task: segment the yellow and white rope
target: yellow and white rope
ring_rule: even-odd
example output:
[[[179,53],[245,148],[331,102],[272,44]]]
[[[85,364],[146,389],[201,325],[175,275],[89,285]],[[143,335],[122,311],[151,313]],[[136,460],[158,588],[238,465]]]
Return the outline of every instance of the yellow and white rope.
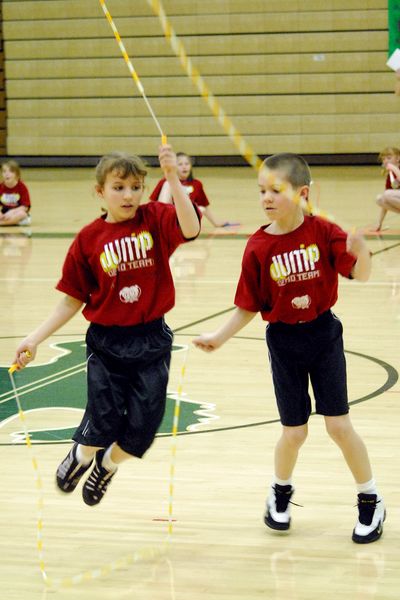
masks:
[[[199,71],[193,64],[190,58],[187,54],[184,46],[176,34],[165,12],[162,4],[160,0],[146,0],[154,12],[158,16],[166,38],[175,54],[179,59],[183,68],[188,76],[199,91],[201,97],[205,100],[211,111],[235,146],[240,154],[251,165],[258,170],[262,163],[262,161],[243,137],[224,110],[204,80]]]
[[[49,580],[46,572],[43,549],[43,509],[44,503],[43,484],[39,469],[38,462],[33,452],[33,450],[30,435],[26,423],[25,415],[23,410],[21,404],[14,376],[14,372],[18,369],[16,365],[12,365],[8,371],[12,387],[18,410],[18,414],[22,425],[26,444],[31,454],[31,460],[35,478],[35,483],[37,491],[37,521],[36,532],[37,548],[39,568],[44,582],[48,583]]]
[[[235,146],[242,157],[258,172],[262,165],[262,160],[245,140],[210,89],[197,68],[193,64],[185,49],[184,45],[178,37],[166,14],[161,0],[146,0],[154,13],[158,17],[166,39],[175,54],[179,59],[182,66],[186,74],[192,82],[197,88],[201,96],[207,104],[211,111]],[[292,199],[295,203],[299,204],[306,213],[316,215],[330,221],[335,221],[333,215],[327,213],[296,195]]]
[[[43,517],[44,497],[43,484],[39,469],[38,462],[33,452],[33,448],[24,413],[19,396],[18,389],[15,381],[14,372],[19,368],[14,364],[8,370],[14,396],[18,409],[18,413],[23,429],[26,444],[31,454],[31,460],[35,478],[35,483],[37,491],[37,510],[36,533],[38,562],[39,568],[43,581],[48,588],[55,589],[68,588],[81,583],[91,581],[108,575],[113,572],[140,561],[153,560],[165,554],[167,549],[161,545],[158,547],[147,547],[141,548],[132,553],[91,570],[87,570],[72,576],[56,579],[49,576],[45,565],[43,531]]]
[[[132,78],[144,100],[146,105],[161,136],[163,145],[167,142],[167,138],[162,129],[161,126],[147,97],[143,86],[137,73],[133,66],[116,26],[104,0],[99,0],[100,4],[107,19],[111,27],[124,59],[127,65]]]
[[[170,463],[169,495],[168,508],[168,535],[171,536],[173,531],[173,512],[174,494],[175,472],[177,448],[177,435],[179,424],[180,408],[183,390],[183,384],[185,376],[189,347],[188,345],[184,351],[184,355],[181,367],[177,391],[174,408],[172,428],[171,458]]]

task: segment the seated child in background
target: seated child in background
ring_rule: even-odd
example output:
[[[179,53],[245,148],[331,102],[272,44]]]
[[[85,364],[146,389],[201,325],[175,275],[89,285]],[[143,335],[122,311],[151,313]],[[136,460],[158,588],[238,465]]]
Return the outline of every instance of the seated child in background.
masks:
[[[190,156],[180,151],[177,156],[178,175],[181,183],[184,187],[190,198],[199,208],[202,213],[214,227],[225,227],[239,225],[239,223],[233,223],[217,219],[213,214],[211,210],[209,201],[204,191],[203,185],[201,181],[194,178],[192,168],[192,160]],[[164,177],[158,183],[150,196],[151,200],[165,203],[172,204],[173,200],[169,185]]]
[[[374,227],[374,230],[378,231],[382,229],[383,221],[388,211],[392,211],[396,213],[400,213],[400,149],[396,147],[386,147],[379,155],[379,159],[386,175],[385,191],[377,197],[376,202],[381,208],[378,224]]]
[[[12,160],[8,160],[2,164],[1,170],[2,172],[2,181],[0,185],[0,226],[23,225],[28,225],[32,222],[29,214],[31,203],[28,189],[21,179],[20,167],[16,161]]]

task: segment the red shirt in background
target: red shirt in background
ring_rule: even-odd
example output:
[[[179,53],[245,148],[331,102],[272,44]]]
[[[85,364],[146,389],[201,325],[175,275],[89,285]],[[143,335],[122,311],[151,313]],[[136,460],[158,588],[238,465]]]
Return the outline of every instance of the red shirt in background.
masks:
[[[20,179],[15,186],[11,188],[6,186],[3,181],[0,184],[0,200],[1,212],[4,213],[11,209],[16,208],[19,206],[26,206],[29,210],[31,205],[29,192],[27,187]]]
[[[186,189],[192,202],[193,202],[199,206],[205,207],[210,204],[208,199],[204,191],[203,185],[200,180],[195,179],[190,180],[180,180],[180,182]],[[163,186],[166,180],[165,178],[158,182],[156,186],[150,196],[150,200],[156,201],[158,200]]]
[[[346,251],[346,232],[336,225],[318,217],[305,216],[302,225],[292,232],[281,235],[268,234],[268,226],[262,227],[250,237],[243,256],[242,269],[235,296],[235,305],[243,309],[253,312],[260,311],[263,319],[270,322],[280,321],[291,324],[313,320],[331,308],[337,302],[338,280],[338,273],[348,278],[357,259]]]

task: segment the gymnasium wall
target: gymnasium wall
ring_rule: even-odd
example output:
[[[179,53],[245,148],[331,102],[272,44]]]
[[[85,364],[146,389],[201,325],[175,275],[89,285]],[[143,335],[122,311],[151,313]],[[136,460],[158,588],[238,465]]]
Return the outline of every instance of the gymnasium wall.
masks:
[[[387,0],[177,0],[163,0],[164,8],[193,62],[236,126],[255,151],[261,155],[284,151],[321,156],[346,156],[345,161],[370,161],[387,144],[400,144],[400,98],[394,95],[394,75],[386,66],[388,41]],[[156,156],[159,134],[131,77],[98,0],[3,0],[3,22],[7,107],[7,154],[41,163],[82,161],[84,157],[95,157],[114,149],[121,149],[147,156]],[[160,24],[145,0],[108,0],[107,4],[157,117],[175,148],[199,157],[204,162],[235,162],[236,150],[183,70],[164,37]]]
[[[6,108],[5,93],[4,70],[4,54],[3,47],[2,20],[2,4],[0,1],[0,155],[4,155],[6,152],[6,114],[5,110]]]

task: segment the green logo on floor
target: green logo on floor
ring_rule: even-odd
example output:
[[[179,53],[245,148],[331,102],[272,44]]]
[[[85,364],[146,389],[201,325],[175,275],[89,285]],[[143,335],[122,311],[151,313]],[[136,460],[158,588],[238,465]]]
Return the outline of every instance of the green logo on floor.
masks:
[[[25,417],[25,423],[33,443],[59,443],[69,441],[81,419],[86,402],[86,352],[85,343],[81,341],[57,343],[52,346],[63,354],[47,364],[30,367],[14,374],[14,378],[18,395]],[[0,366],[0,445],[19,444],[25,443],[24,429],[20,420],[15,396],[8,373],[8,368]],[[217,419],[214,404],[196,402],[187,398],[183,390],[180,399],[180,412],[178,433],[194,431],[199,425]],[[177,392],[168,389],[165,415],[157,435],[170,435],[172,431],[174,409],[177,396]],[[186,346],[174,345],[173,350],[178,361],[178,353],[186,350]]]

